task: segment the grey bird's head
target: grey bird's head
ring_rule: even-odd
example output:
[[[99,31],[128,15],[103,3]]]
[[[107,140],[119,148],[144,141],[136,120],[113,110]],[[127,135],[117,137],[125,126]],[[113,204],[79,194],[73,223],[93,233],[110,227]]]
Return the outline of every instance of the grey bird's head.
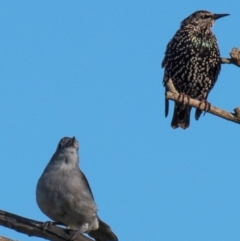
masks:
[[[231,14],[214,14],[210,12],[204,10],[200,10],[195,12],[183,20],[181,24],[181,27],[188,26],[194,27],[194,26],[201,29],[211,29],[211,28],[216,20],[223,17],[230,15]]]
[[[71,137],[63,137],[59,142],[56,150],[53,156],[50,161],[51,164],[59,163],[57,164],[60,165],[60,162],[64,162],[69,164],[78,165],[79,159],[78,154],[79,144],[76,138],[75,137],[69,138]]]
[[[57,151],[58,151],[62,152],[63,151],[67,148],[71,148],[76,150],[77,151],[78,151],[79,145],[77,139],[75,137],[69,138],[71,137],[65,137],[61,139],[58,144]]]

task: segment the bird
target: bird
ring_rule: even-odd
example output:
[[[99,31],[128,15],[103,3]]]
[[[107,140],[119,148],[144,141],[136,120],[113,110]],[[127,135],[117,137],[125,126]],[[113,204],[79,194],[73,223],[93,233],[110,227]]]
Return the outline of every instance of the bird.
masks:
[[[118,239],[111,229],[109,225],[102,221],[97,214],[97,207],[90,186],[86,177],[79,167],[79,154],[78,156],[79,143],[75,137],[64,137],[59,142],[57,148],[38,181],[36,189],[36,201],[41,211],[47,216],[54,221],[65,225],[69,229],[76,230],[74,237],[78,236],[81,233],[86,233],[91,237],[98,241],[117,241]]]
[[[209,93],[215,84],[219,75],[221,68],[221,63],[220,52],[216,38],[212,31],[212,26],[217,19],[230,15],[231,14],[216,14],[203,10],[199,10],[190,15],[182,21],[180,27],[167,45],[164,57],[162,63],[162,67],[164,70],[163,84],[165,88],[165,93],[169,90],[167,85],[170,80],[178,93],[203,102],[207,105],[208,104],[207,99]],[[174,111],[171,123],[172,128],[180,128],[185,129],[189,127],[190,123],[190,115],[191,107],[183,103],[175,102],[174,107]],[[168,117],[169,105],[169,101],[165,98],[165,117]],[[202,112],[200,109],[196,109],[195,115],[195,119],[198,120]]]

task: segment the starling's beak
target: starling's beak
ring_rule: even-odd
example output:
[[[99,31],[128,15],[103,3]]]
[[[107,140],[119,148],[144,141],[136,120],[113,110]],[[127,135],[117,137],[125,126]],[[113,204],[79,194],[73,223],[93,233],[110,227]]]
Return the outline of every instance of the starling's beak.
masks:
[[[213,16],[214,20],[216,20],[223,17],[231,15],[229,14],[214,14]]]

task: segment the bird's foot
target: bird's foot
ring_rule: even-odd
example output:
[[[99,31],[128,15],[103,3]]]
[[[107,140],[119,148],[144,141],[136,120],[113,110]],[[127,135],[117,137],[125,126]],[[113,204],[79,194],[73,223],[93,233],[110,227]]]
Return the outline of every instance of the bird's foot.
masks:
[[[211,105],[207,100],[202,97],[199,98],[200,103],[199,104],[199,108],[203,103],[204,105],[204,109],[203,110],[204,112],[208,112],[210,110],[211,106]]]
[[[190,100],[190,97],[184,93],[179,93],[178,100],[183,104],[183,108],[186,104],[188,104]]]
[[[79,230],[77,230],[74,234],[71,239],[71,241],[75,241],[73,240],[78,237],[81,233],[82,234],[88,230],[89,226],[89,225],[90,224],[86,223],[82,225]]]
[[[43,231],[45,231],[45,229],[52,225],[53,222],[51,221],[47,221],[42,224]]]
[[[57,222],[47,221],[43,223],[42,226],[44,232],[45,230],[45,229],[52,225],[61,225],[66,226],[66,225],[60,222]]]

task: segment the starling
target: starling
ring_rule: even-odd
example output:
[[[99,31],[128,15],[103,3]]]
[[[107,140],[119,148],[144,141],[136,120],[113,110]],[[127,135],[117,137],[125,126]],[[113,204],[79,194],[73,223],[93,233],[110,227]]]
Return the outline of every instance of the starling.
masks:
[[[202,10],[195,12],[183,20],[179,29],[168,44],[166,49],[165,56],[162,62],[162,67],[165,69],[163,81],[166,91],[168,90],[166,85],[170,79],[178,93],[189,96],[191,98],[206,102],[209,93],[217,80],[221,67],[220,53],[215,35],[212,33],[211,29],[216,19],[230,15],[228,14],[215,14]],[[190,115],[191,107],[183,103],[175,102],[174,112],[171,124],[174,129],[180,127],[184,129],[188,128],[190,124]],[[168,115],[169,102],[165,97],[165,117]],[[196,120],[198,120],[202,112],[200,109],[196,109],[195,116]]]

